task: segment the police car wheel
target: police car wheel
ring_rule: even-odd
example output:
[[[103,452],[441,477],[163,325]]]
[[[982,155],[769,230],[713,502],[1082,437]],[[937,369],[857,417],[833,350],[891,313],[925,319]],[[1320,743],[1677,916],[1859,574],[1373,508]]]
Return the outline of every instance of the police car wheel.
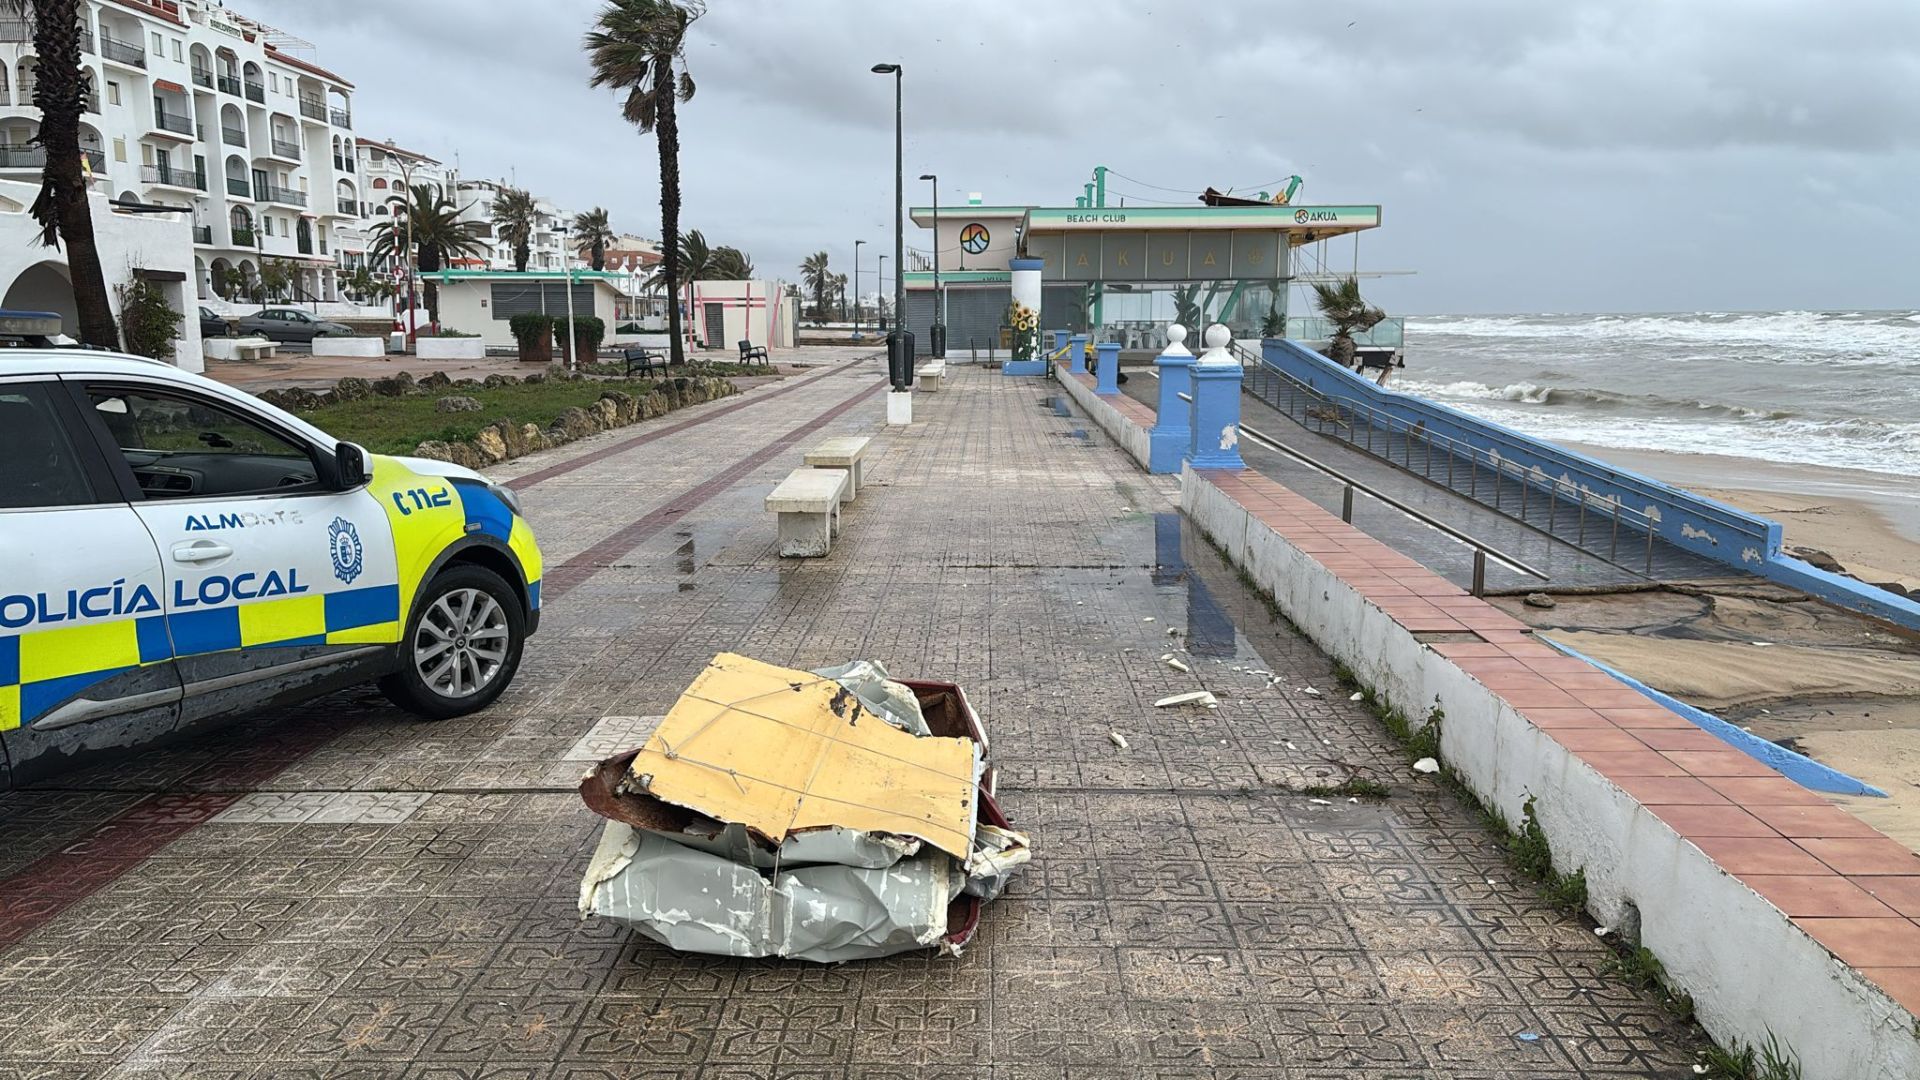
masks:
[[[479,566],[457,565],[439,573],[419,600],[402,643],[401,669],[380,681],[381,690],[399,707],[429,719],[445,719],[477,711],[494,701],[512,680],[520,660],[525,634],[525,619],[519,599],[512,587],[496,573]]]

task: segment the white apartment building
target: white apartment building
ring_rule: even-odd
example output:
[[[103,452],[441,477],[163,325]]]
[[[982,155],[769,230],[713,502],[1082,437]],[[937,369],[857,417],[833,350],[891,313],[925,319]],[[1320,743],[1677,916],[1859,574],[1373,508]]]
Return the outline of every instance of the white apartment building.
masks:
[[[390,275],[402,261],[392,254],[377,264],[367,258],[376,226],[391,219],[408,200],[407,185],[425,186],[438,195],[453,198],[451,173],[441,162],[426,155],[396,146],[391,140],[383,142],[360,138],[348,171],[354,172],[360,197],[357,221],[343,221],[336,232],[336,258],[344,277],[363,266],[376,273]]]
[[[82,0],[83,63],[93,88],[81,137],[95,184],[116,203],[178,206],[190,210],[198,292],[202,297],[234,292],[233,274],[256,276],[265,259],[293,262],[298,296],[329,300],[340,296],[334,233],[359,228],[363,195],[357,170],[350,82],[298,55],[312,46],[206,0]],[[26,23],[0,19],[0,178],[38,180],[45,152],[28,144],[40,126],[30,98],[37,65]]]
[[[499,181],[467,179],[456,179],[454,200],[462,209],[462,219],[478,222],[489,245],[485,269],[513,270],[515,266],[512,246],[500,240],[492,223],[493,204],[499,193],[511,185]],[[530,246],[528,271],[557,271],[563,268],[562,256],[568,241],[560,229],[571,224],[571,215],[543,196],[535,195],[536,212],[535,227]],[[582,264],[576,256],[569,264],[577,268]]]

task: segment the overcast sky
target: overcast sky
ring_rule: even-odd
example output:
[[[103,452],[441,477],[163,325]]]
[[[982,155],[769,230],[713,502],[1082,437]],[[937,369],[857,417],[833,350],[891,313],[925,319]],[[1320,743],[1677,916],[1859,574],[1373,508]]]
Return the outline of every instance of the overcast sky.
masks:
[[[1187,203],[1204,186],[1247,188],[1302,174],[1301,203],[1381,203],[1385,223],[1360,241],[1361,267],[1418,271],[1369,285],[1376,299],[1404,313],[1914,307],[1920,304],[1920,11],[1916,0],[1352,0],[1340,3],[1045,0],[715,0],[687,50],[699,93],[682,111],[683,226],[749,251],[762,276],[796,279],[801,258],[823,247],[846,273],[854,238],[866,239],[864,272],[892,242],[892,83],[867,71],[876,60],[904,62],[909,204],[929,200],[922,172],[939,173],[943,205],[978,190],[992,203],[1069,205],[1096,164],[1116,170],[1109,201]],[[659,235],[655,144],[622,122],[611,93],[589,89],[580,41],[600,4],[593,0],[235,0],[235,8],[316,44],[315,60],[354,82],[357,132],[459,162],[465,176],[510,177],[571,209],[605,205],[620,230]],[[1350,266],[1353,245],[1340,241],[1332,261]]]

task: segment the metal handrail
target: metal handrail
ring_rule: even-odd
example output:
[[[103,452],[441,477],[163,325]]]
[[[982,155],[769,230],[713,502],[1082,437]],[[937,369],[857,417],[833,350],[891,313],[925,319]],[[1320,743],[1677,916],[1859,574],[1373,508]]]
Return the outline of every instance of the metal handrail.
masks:
[[[1332,410],[1302,408],[1297,419],[1304,427],[1310,419],[1316,433],[1335,437],[1533,528],[1532,501],[1536,493],[1547,502],[1547,535],[1619,565],[1621,525],[1644,534],[1643,575],[1652,577],[1657,530],[1655,519],[1612,496],[1597,496],[1578,485],[1539,474],[1490,450],[1434,431],[1361,401],[1320,391],[1271,364],[1236,342],[1231,346],[1247,365],[1249,390],[1291,417],[1294,411],[1277,399],[1282,384]],[[1564,501],[1575,502],[1575,538],[1571,541],[1559,534],[1559,506]],[[1588,544],[1589,513],[1601,517],[1604,543]],[[1507,482],[1519,485],[1519,511],[1512,512]],[[1482,471],[1493,484],[1491,502],[1481,495]],[[1456,486],[1456,469],[1465,464],[1468,484],[1464,490]],[[1375,452],[1376,431],[1385,439],[1384,453]],[[1257,387],[1265,381],[1276,391],[1270,398]],[[1395,435],[1400,440],[1401,460],[1394,461]],[[1423,445],[1416,456],[1415,442]]]
[[[1475,551],[1470,593],[1476,597],[1485,595],[1485,570],[1488,557],[1517,571],[1542,581],[1552,580],[1549,574],[1491,545],[1334,468],[1308,455],[1288,447],[1242,422],[1238,430],[1243,436],[1297,461],[1344,484],[1341,517],[1344,523],[1352,524],[1355,491],[1359,492],[1434,529]],[[1193,400],[1190,394],[1182,393],[1177,396],[1190,404]]]

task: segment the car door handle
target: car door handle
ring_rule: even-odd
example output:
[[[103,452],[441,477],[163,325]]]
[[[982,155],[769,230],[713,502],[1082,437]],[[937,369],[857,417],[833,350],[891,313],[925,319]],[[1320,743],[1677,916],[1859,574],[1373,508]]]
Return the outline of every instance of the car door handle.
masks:
[[[201,539],[190,542],[183,542],[174,546],[172,552],[175,561],[186,563],[197,563],[214,561],[230,557],[234,552],[230,546],[210,540]]]

